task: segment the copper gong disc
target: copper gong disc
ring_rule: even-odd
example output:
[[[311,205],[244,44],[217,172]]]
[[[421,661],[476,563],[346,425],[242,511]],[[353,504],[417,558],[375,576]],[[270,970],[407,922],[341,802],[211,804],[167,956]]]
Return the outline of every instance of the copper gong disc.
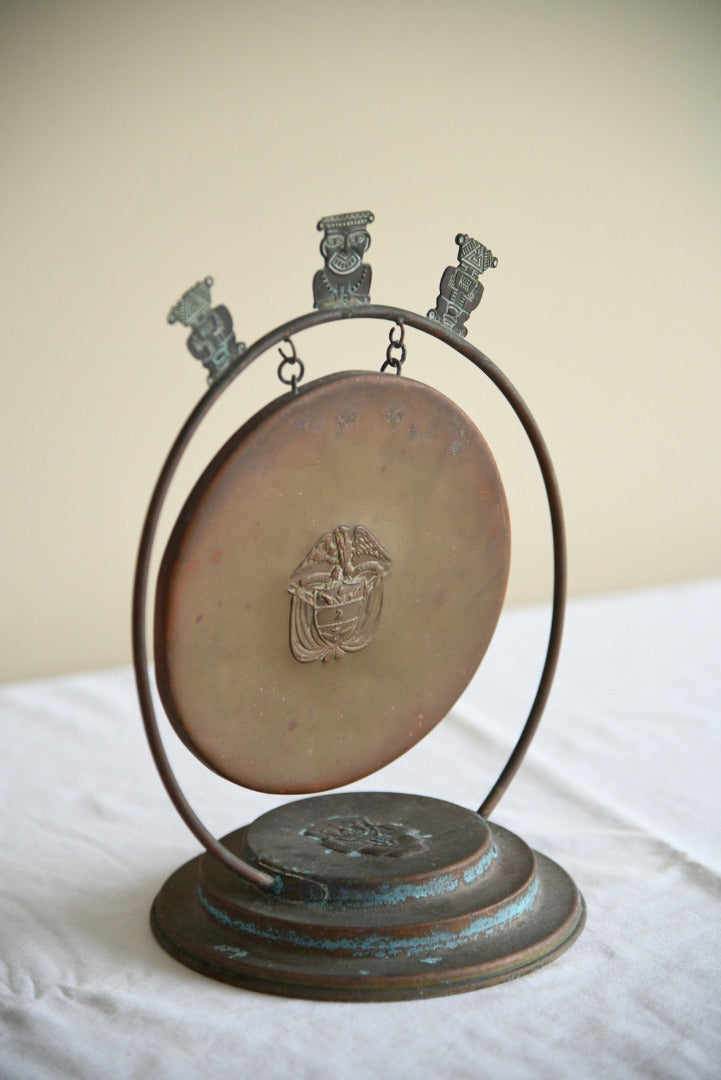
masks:
[[[383,766],[412,746],[443,718],[470,681],[491,639],[505,594],[510,558],[508,509],[492,453],[474,424],[453,402],[423,384],[391,374],[346,373],[322,379],[265,407],[226,443],[195,486],[172,533],[159,572],[155,614],[156,675],[163,703],[173,726],[194,753],[218,773],[251,789],[281,793],[308,793],[346,784]]]

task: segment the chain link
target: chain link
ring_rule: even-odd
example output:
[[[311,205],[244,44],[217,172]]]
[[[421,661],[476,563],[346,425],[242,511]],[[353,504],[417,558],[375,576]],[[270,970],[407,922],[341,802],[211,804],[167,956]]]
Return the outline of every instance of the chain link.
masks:
[[[305,368],[303,363],[297,355],[294,343],[289,337],[283,340],[291,349],[291,356],[286,355],[280,346],[278,350],[282,359],[277,372],[279,380],[285,385],[290,386],[293,394],[297,394],[298,390],[298,383],[303,379],[305,372]],[[298,365],[298,370],[289,375],[287,370],[295,365]]]
[[[381,372],[385,372],[388,368],[392,368],[398,376],[400,375],[402,367],[406,359],[406,347],[404,343],[405,329],[403,322],[399,319],[391,328],[389,332],[389,343],[386,352],[386,359],[381,368]],[[397,331],[397,335],[393,336],[395,331]]]

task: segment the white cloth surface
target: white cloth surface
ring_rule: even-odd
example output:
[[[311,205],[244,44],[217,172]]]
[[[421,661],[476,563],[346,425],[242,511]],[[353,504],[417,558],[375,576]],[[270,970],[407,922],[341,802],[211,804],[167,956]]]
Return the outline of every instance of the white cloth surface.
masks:
[[[216,983],[181,966],[162,951],[151,935],[147,917],[153,897],[169,873],[199,849],[167,799],[145,745],[131,670],[125,669],[8,686],[0,691],[1,785],[3,813],[0,914],[0,1076],[5,1080],[61,1078],[307,1078],[517,1078],[721,1077],[721,816],[718,809],[721,762],[721,582],[708,582],[571,603],[561,663],[544,721],[520,773],[493,816],[570,871],[588,901],[588,926],[570,950],[550,965],[512,982],[465,994],[413,1002],[373,1004],[324,1003],[270,997]],[[418,792],[476,807],[489,789],[517,736],[537,681],[545,647],[549,611],[538,608],[507,612],[481,670],[448,718],[407,755],[357,787]],[[280,799],[238,789],[207,772],[168,733],[166,741],[180,781],[198,813],[218,835],[278,804]]]

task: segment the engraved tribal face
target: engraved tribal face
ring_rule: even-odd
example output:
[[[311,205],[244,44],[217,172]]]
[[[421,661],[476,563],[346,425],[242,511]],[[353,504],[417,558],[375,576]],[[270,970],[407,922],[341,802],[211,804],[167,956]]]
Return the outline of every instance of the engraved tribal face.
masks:
[[[372,274],[371,267],[362,260],[370,245],[370,237],[366,228],[374,220],[371,211],[358,211],[323,217],[316,225],[324,234],[320,249],[325,264],[322,270],[317,271],[313,280],[314,306],[320,309],[338,304],[360,304],[369,303]]]
[[[340,224],[328,228],[320,246],[320,250],[328,269],[340,277],[351,273],[360,267],[364,255],[370,244],[370,238],[365,228],[360,227],[356,224],[345,226]]]

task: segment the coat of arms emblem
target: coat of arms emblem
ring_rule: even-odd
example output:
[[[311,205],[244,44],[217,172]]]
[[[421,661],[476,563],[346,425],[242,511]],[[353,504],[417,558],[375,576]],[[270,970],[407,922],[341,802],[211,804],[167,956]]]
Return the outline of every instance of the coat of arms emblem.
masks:
[[[354,526],[341,525],[319,538],[292,575],[288,589],[291,596],[290,629],[290,648],[295,659],[301,662],[338,659],[346,653],[358,652],[369,644],[378,630],[383,602],[383,580],[391,571],[391,557],[367,527],[360,525]]]

